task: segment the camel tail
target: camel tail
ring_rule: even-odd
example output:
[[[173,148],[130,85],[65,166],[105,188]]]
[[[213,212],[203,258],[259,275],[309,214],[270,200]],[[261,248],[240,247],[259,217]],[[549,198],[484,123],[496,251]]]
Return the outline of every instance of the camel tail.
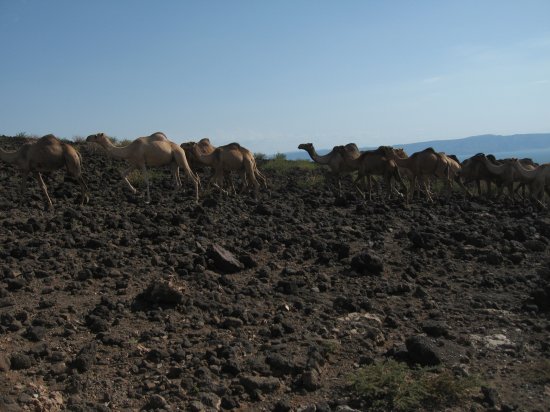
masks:
[[[89,199],[89,190],[86,181],[83,176],[83,167],[82,156],[76,149],[69,145],[64,145],[63,155],[68,175],[74,178],[79,184],[81,189],[80,204],[82,205],[88,203]]]
[[[257,179],[261,181],[265,188],[268,189],[267,180],[267,179],[263,173],[262,174],[256,166],[255,171]]]
[[[79,178],[82,174],[82,158],[79,152],[70,145],[64,145],[63,156],[67,172],[71,176],[75,178]]]
[[[173,157],[179,167],[182,167],[187,176],[191,179],[195,187],[195,193],[196,201],[198,201],[198,188],[200,180],[198,176],[191,169],[189,165],[186,157],[185,152],[181,147],[176,144],[172,144],[173,152]]]

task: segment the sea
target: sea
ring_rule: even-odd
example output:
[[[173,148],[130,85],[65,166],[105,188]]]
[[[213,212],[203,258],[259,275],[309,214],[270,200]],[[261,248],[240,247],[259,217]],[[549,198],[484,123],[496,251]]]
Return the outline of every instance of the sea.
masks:
[[[545,163],[550,163],[550,148],[543,148],[545,149],[540,149],[525,151],[501,152],[495,152],[491,153],[498,159],[509,158],[531,158],[535,162],[540,164]],[[472,154],[458,155],[457,156],[461,162],[462,161],[476,154],[477,153],[470,153]]]

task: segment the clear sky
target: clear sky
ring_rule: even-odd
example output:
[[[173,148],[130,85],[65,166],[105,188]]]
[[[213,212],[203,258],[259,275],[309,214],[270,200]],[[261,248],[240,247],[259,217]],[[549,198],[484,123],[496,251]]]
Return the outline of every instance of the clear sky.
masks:
[[[125,140],[163,130],[176,143],[208,137],[217,145],[237,141],[255,152],[273,153],[296,150],[298,143],[313,142],[320,149],[352,141],[365,146],[462,137],[489,133],[502,134],[550,132],[550,0],[444,0],[424,1],[370,0],[278,0],[274,1],[208,0],[0,0],[0,134],[13,135],[22,132],[38,135],[53,133],[60,137],[84,136],[101,131]]]

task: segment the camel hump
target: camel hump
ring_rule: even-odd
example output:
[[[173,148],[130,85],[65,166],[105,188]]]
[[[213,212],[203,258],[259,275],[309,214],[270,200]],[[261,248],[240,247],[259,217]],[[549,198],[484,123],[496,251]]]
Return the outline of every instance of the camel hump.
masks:
[[[242,147],[239,143],[233,142],[226,145],[220,147],[227,150],[240,150]]]
[[[427,152],[431,153],[436,154],[436,152],[433,147],[429,147],[425,149],[424,148],[423,152]]]
[[[198,144],[201,145],[206,145],[206,144],[210,145],[211,143],[209,139],[210,138],[203,138],[199,140]]]
[[[55,143],[59,142],[59,138],[58,140],[53,134],[47,134],[39,139],[39,142],[44,143],[49,143],[47,144]]]
[[[359,152],[359,150],[358,146],[354,143],[349,143],[344,146],[346,150],[355,152]]]
[[[458,163],[460,163],[459,160],[456,155],[452,154],[451,155],[447,155],[448,157]]]

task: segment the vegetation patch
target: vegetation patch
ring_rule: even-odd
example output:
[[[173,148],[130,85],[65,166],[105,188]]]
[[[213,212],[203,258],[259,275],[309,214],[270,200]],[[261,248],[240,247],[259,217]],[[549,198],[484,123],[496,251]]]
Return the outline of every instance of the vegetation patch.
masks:
[[[362,368],[352,375],[350,386],[353,392],[367,402],[371,411],[415,411],[423,408],[432,410],[459,404],[471,391],[480,387],[479,379],[473,376],[465,377],[453,375],[450,371],[442,369],[430,367],[411,369],[405,364],[391,360],[373,364]]]
[[[314,170],[318,168],[316,164],[310,161],[306,160],[288,160],[284,154],[278,152],[272,159],[264,160],[262,167],[263,169],[270,170],[283,173],[298,169],[301,170]]]

